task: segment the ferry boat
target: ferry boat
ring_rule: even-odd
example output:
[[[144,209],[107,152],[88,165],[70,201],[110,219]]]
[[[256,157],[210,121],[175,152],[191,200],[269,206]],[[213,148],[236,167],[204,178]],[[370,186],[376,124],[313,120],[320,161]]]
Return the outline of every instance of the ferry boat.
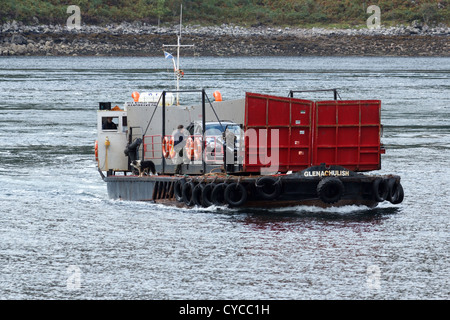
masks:
[[[203,206],[218,206],[262,208],[307,205],[323,207],[351,205],[374,207],[385,200],[397,205],[403,201],[404,192],[398,175],[377,175],[372,172],[381,169],[381,157],[385,150],[381,142],[381,100],[340,100],[336,89],[330,89],[334,94],[333,99],[322,101],[299,99],[293,96],[299,91],[291,90],[289,94],[271,95],[248,92],[240,99],[224,101],[219,91],[215,91],[211,98],[204,89],[183,91],[179,89],[179,81],[183,75],[179,62],[180,35],[177,46],[177,63],[173,56],[165,51],[166,58],[172,58],[178,89],[159,92],[132,92],[132,99],[121,108],[108,102],[100,102],[97,117],[98,136],[95,145],[95,153],[99,173],[106,184],[109,197],[115,199],[152,202],[184,207]],[[180,105],[179,97],[184,94],[197,94],[199,103],[192,105]]]
[[[399,175],[367,174],[381,168],[381,156],[385,151],[380,141],[381,128],[380,119],[381,102],[377,100],[340,100],[316,101],[246,92],[245,99],[210,102],[205,90],[199,90],[202,104],[195,106],[178,106],[165,102],[174,100],[173,92],[179,94],[184,91],[163,91],[156,102],[127,102],[124,109],[110,107],[109,103],[100,103],[97,117],[98,133],[95,152],[99,172],[106,183],[109,197],[115,199],[139,201],[149,201],[179,206],[196,206],[227,205],[231,207],[275,207],[305,205],[313,205],[323,207],[349,205],[365,205],[371,208],[386,200],[395,204],[402,203],[404,194]],[[154,163],[156,174],[141,174],[132,164],[137,160]],[[181,124],[185,129],[180,143],[176,144],[177,128]],[[115,128],[107,128],[108,118],[117,124]],[[195,123],[187,119],[202,119]]]

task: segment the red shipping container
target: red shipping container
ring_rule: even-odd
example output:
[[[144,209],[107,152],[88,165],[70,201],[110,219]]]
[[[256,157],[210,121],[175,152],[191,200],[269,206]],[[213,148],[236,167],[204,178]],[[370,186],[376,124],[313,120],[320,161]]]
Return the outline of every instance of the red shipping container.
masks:
[[[249,172],[260,172],[262,168],[277,167],[280,172],[303,170],[313,165],[339,165],[354,171],[366,171],[377,170],[381,168],[381,154],[385,152],[381,147],[380,137],[381,129],[380,119],[381,105],[380,100],[363,100],[349,101],[337,100],[317,102],[287,97],[281,97],[251,93],[246,93],[245,114],[245,121],[244,128],[246,133],[245,144],[244,171]]]

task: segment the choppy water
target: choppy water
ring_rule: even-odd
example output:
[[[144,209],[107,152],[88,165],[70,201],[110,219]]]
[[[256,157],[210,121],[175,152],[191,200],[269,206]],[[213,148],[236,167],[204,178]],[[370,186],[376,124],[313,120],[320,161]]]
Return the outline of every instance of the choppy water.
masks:
[[[395,173],[401,176],[406,195],[401,205],[382,204],[377,208],[351,207],[327,210],[303,207],[269,211],[230,210],[218,208],[183,210],[145,203],[112,201],[107,198],[106,187],[97,172],[93,154],[96,135],[96,110],[98,101],[124,102],[131,99],[131,91],[174,88],[170,62],[162,58],[1,57],[0,65],[0,299],[449,299],[450,119],[450,58],[357,58],[353,57],[187,58],[182,59],[185,76],[181,86],[186,89],[206,88],[210,96],[218,88],[225,99],[242,98],[245,91],[286,95],[290,89],[341,88],[340,95],[343,99],[382,99],[383,141],[387,150],[380,173]],[[329,92],[304,98],[331,98]]]

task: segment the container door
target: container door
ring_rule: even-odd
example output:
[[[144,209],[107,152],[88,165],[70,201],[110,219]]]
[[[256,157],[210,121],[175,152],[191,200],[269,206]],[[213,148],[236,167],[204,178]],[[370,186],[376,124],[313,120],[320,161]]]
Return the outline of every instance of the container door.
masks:
[[[315,110],[314,147],[312,165],[319,165],[323,163],[327,165],[339,165],[354,171],[366,171],[377,170],[381,168],[381,145],[380,140],[381,126],[380,122],[381,102],[378,100],[362,100],[352,101],[316,101]]]
[[[312,121],[314,103],[311,101],[284,97],[247,93],[245,108],[245,149],[244,172],[262,172],[265,168],[271,172],[285,172],[290,170],[297,171],[309,167],[311,157]]]

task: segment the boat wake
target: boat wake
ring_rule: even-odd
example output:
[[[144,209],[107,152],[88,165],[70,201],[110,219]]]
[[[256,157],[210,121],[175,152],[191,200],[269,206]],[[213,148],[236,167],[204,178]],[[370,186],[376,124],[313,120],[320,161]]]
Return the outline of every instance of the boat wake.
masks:
[[[351,205],[339,207],[335,207],[323,208],[315,206],[309,206],[303,205],[290,207],[274,208],[232,208],[225,206],[213,206],[205,208],[196,206],[192,208],[182,208],[178,209],[191,213],[193,212],[212,213],[234,215],[246,214],[259,215],[295,216],[339,217],[362,216],[367,216],[382,215],[396,213],[398,209],[395,205],[385,205],[372,208],[361,205]],[[164,205],[160,205],[161,207],[165,207]]]

